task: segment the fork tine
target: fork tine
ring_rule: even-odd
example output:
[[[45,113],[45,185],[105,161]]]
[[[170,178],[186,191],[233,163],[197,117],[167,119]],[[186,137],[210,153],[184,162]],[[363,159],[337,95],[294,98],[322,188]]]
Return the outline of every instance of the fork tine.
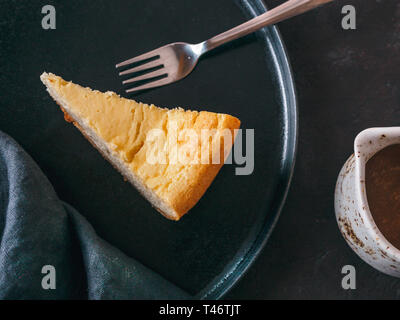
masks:
[[[119,73],[120,76],[128,74],[146,70],[154,67],[161,66],[162,64],[160,60],[158,59],[152,61],[136,67],[129,69],[126,70]]]
[[[126,90],[127,93],[130,93],[143,90],[152,88],[160,86],[171,83],[172,81],[172,79],[168,77],[166,77],[161,79],[147,83],[130,89]]]
[[[126,84],[138,81],[145,80],[149,80],[152,78],[164,75],[167,75],[167,73],[163,68],[155,70],[155,71],[144,74],[137,77],[134,77],[130,79],[126,80],[121,83]]]
[[[151,51],[138,56],[132,58],[117,64],[116,63],[116,68],[120,68],[120,67],[128,65],[134,63],[139,62],[143,60],[149,59],[158,55],[159,48]]]

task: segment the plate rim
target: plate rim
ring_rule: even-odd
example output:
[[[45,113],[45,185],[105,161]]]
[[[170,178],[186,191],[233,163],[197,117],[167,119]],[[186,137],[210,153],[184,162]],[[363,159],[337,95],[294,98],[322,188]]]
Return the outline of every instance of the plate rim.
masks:
[[[284,122],[287,126],[284,141],[286,145],[281,161],[283,177],[279,181],[277,188],[277,194],[273,199],[269,217],[265,218],[262,226],[245,253],[241,254],[239,249],[235,256],[224,270],[201,290],[195,295],[194,299],[206,299],[213,300],[220,299],[230,291],[246,273],[250,268],[265,246],[278,220],[286,200],[293,176],[296,159],[298,143],[298,103],[296,89],[292,69],[286,47],[277,26],[273,25],[262,29],[256,32],[266,44],[264,45],[274,49],[273,52],[277,53],[278,63],[274,63],[281,72],[277,78],[280,85],[283,99],[283,108],[286,112]],[[263,0],[236,0],[235,2],[250,12],[253,17],[261,14],[268,10]],[[244,244],[251,241],[246,240]],[[235,263],[240,255],[239,261]]]

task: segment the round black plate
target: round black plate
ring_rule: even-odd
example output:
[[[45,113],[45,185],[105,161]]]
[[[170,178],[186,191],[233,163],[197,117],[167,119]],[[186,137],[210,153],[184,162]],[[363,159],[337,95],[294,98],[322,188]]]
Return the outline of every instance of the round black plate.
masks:
[[[228,290],[249,266],[264,244],[273,228],[286,195],[294,164],[297,129],[297,116],[294,86],[284,48],[276,28],[269,28],[239,40],[211,53],[201,61],[193,73],[183,81],[134,96],[136,100],[171,107],[179,106],[232,114],[241,119],[243,129],[255,129],[255,167],[252,175],[236,177],[234,165],[225,165],[205,195],[191,212],[179,222],[172,222],[164,218],[123,179],[80,134],[74,127],[64,121],[61,113],[39,80],[39,75],[45,70],[59,75],[76,83],[104,91],[111,90],[126,96],[114,66],[118,62],[168,43],[176,41],[199,42],[243,22],[265,10],[261,1],[219,1],[209,0],[195,1],[179,0],[159,1],[137,0],[133,1],[113,0],[51,1],[57,12],[57,30],[43,30],[41,26],[43,1],[12,2],[1,0],[2,12],[7,13],[2,19],[1,41],[0,90],[3,94],[0,103],[0,129],[14,137],[32,156],[52,182],[60,198],[72,205],[90,221],[101,237],[198,298],[218,298]]]

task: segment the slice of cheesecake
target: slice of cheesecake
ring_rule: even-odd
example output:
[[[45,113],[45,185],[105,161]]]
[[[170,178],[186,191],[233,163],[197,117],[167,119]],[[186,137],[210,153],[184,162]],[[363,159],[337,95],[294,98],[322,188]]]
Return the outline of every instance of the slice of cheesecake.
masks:
[[[112,92],[104,93],[69,82],[51,73],[42,73],[41,78],[49,93],[60,106],[67,121],[72,122],[83,134],[122,175],[135,186],[144,197],[160,212],[169,219],[178,220],[196,204],[210,185],[225,161],[231,149],[240,121],[233,116],[202,111],[186,111],[180,108],[168,109],[145,104],[123,98]]]

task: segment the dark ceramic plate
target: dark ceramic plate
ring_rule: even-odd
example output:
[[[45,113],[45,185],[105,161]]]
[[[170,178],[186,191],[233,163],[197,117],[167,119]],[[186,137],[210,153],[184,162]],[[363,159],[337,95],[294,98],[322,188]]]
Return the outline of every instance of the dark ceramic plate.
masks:
[[[61,113],[38,79],[44,70],[58,74],[68,80],[103,91],[112,90],[125,95],[114,66],[118,62],[168,43],[176,41],[199,42],[241,23],[265,10],[261,1],[170,0],[166,1],[137,0],[133,1],[113,0],[51,1],[57,11],[57,29],[44,31],[41,27],[41,13],[42,1],[13,2],[1,0],[2,12],[6,14],[2,19],[1,49],[4,60],[0,66],[0,92],[8,92],[1,98],[0,129],[14,137],[34,158],[53,184],[60,198],[71,204],[91,222],[100,236],[196,297],[209,299],[221,297],[247,269],[267,240],[274,226],[285,198],[294,165],[297,129],[296,101],[293,82],[286,54],[276,28],[269,28],[230,44],[210,54],[201,61],[193,73],[183,81],[137,95],[134,99],[162,106],[180,106],[232,114],[241,119],[243,129],[255,128],[255,167],[252,175],[236,177],[234,165],[225,165],[205,195],[191,212],[179,222],[169,221],[156,212],[101,156],[81,135],[74,127],[64,121]]]

